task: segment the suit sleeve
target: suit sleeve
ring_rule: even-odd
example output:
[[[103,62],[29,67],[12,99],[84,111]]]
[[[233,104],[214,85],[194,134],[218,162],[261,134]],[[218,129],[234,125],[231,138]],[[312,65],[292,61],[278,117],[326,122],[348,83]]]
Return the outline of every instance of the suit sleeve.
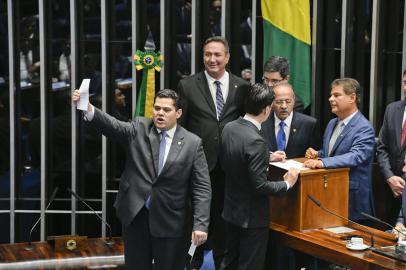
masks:
[[[193,166],[191,184],[192,195],[193,213],[193,231],[199,230],[200,231],[208,232],[208,229],[210,217],[211,191],[210,177],[207,162],[204,153],[200,138],[194,157],[193,162]]]
[[[88,124],[93,127],[107,137],[122,143],[122,142],[127,141],[128,137],[136,135],[136,130],[134,126],[131,122],[120,121],[104,112],[96,108],[95,109],[94,116],[93,120]]]
[[[283,181],[268,181],[267,178],[268,158],[268,152],[266,146],[262,140],[255,140],[247,145],[246,150],[248,161],[248,172],[250,185],[253,192],[260,195],[265,194],[265,195],[282,193],[287,191],[287,184]]]
[[[185,93],[184,84],[181,80],[178,84],[177,88],[177,92],[181,100],[182,109],[182,113],[181,117],[178,121],[179,124],[184,127],[187,127],[188,117],[188,100]]]
[[[390,140],[391,140],[395,139],[389,133],[389,113],[387,108],[385,113],[384,118],[383,124],[379,134],[379,137],[377,145],[377,160],[384,178],[386,180],[391,177],[395,175],[392,170],[390,163],[389,156],[389,148]]]
[[[374,152],[375,139],[374,132],[373,128],[369,126],[365,125],[357,131],[352,139],[352,144],[350,149],[347,153],[331,157],[321,158],[322,161],[325,167],[328,168],[355,167],[363,163],[367,160],[370,159]]]

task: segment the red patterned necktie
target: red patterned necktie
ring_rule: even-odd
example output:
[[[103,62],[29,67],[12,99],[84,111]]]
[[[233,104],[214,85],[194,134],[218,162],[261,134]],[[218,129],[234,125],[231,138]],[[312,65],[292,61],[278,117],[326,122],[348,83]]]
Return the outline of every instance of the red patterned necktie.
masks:
[[[401,136],[401,147],[404,143],[406,138],[406,120],[403,124]]]

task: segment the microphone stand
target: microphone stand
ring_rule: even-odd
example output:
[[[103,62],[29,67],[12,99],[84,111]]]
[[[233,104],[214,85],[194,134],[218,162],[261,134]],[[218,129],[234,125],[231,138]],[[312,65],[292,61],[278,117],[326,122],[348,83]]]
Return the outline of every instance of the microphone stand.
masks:
[[[90,205],[86,203],[84,199],[79,196],[79,195],[69,188],[67,188],[68,192],[70,193],[78,200],[82,203],[89,209],[107,226],[109,233],[109,237],[107,241],[105,241],[105,244],[110,247],[112,247],[115,243],[112,238],[112,230],[109,224],[93,209]]]
[[[367,227],[363,225],[353,221],[330,210],[326,208],[315,198],[312,195],[308,194],[307,197],[314,203],[324,211],[328,212],[328,213],[345,220],[349,222],[350,224],[354,224],[360,226],[364,232],[368,233],[370,236],[371,247],[369,248],[373,248],[374,246],[374,238],[372,233]]]
[[[362,215],[367,218],[382,224],[386,225],[391,228],[391,229],[396,231],[400,234],[401,234],[406,237],[406,234],[399,230],[395,228],[395,227],[388,223],[380,219],[368,214],[364,212],[361,212],[361,216]]]
[[[32,233],[35,228],[41,219],[41,215],[34,224],[31,229],[29,233],[28,245],[29,246],[24,249],[31,251],[33,249],[32,244]],[[60,187],[55,187],[55,188],[53,192],[50,197],[49,201],[45,209],[45,211],[48,210],[49,207],[55,198],[57,192],[59,188]]]

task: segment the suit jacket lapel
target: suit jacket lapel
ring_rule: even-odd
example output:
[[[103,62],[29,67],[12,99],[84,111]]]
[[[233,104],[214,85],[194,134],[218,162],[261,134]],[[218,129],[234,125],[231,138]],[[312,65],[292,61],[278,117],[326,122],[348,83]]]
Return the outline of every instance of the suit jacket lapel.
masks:
[[[331,157],[345,137],[353,128],[358,121],[358,119],[360,116],[360,112],[357,112],[347,125],[345,125],[345,126],[341,133],[338,137],[336,141],[330,154]]]
[[[182,148],[183,148],[184,142],[185,133],[184,132],[179,125],[178,125],[175,132],[171,145],[168,155],[163,168],[162,169],[161,174],[165,172],[173,163],[177,158]]]
[[[396,135],[395,139],[397,144],[402,151],[403,151],[404,148],[406,144],[402,145],[400,145],[402,129],[403,128],[402,123],[403,125],[403,118],[405,106],[405,102],[401,102],[397,108],[394,117],[395,135]]]
[[[197,85],[200,91],[201,91],[207,102],[214,115],[217,117],[215,105],[211,94],[210,91],[207,80],[205,76],[204,72],[201,72],[196,76],[198,81]]]
[[[157,172],[159,157],[159,135],[154,125],[152,123],[148,137],[149,139],[153,163],[154,168],[153,169],[155,173],[155,176],[157,176]]]
[[[326,156],[330,156],[328,155],[329,151],[329,144],[331,137],[336,125],[337,125],[338,119],[339,118],[335,118],[334,121],[328,129],[326,129],[326,136],[324,137],[323,146],[324,155]],[[332,154],[332,151],[331,152]]]
[[[292,114],[293,112],[291,124],[288,141],[287,144],[286,149],[287,151],[288,147],[292,147],[292,142],[294,141],[296,134],[299,129],[300,125],[300,123],[297,123],[296,115],[293,111]]]
[[[275,118],[274,113],[272,113],[270,119],[270,120],[267,124],[271,125],[269,127],[270,132],[269,136],[270,138],[269,142],[270,142],[271,149],[277,149],[277,146],[275,134]]]

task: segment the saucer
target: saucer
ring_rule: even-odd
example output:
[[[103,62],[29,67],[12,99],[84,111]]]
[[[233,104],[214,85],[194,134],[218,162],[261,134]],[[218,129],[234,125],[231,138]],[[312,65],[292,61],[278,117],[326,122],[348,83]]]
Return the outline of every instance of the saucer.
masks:
[[[359,245],[355,245],[357,246],[350,244],[352,243],[348,243],[346,246],[348,249],[356,251],[362,251],[367,249],[371,246],[369,246],[365,244]]]

